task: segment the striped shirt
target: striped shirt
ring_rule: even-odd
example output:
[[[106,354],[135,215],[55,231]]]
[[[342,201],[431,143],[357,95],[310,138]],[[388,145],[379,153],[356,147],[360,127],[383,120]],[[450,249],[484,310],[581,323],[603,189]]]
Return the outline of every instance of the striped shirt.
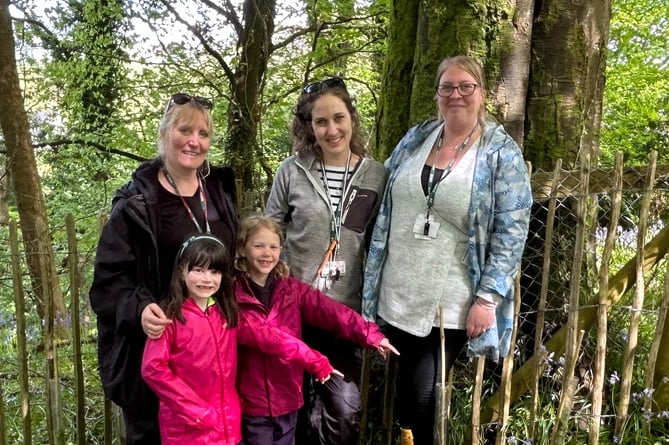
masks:
[[[346,167],[330,166],[324,165],[324,172],[320,164],[315,164],[316,170],[322,181],[323,181],[324,187],[329,196],[330,201],[334,209],[337,209],[344,192],[344,176],[346,172]],[[355,167],[354,169],[349,169],[348,176],[346,183],[350,184],[351,178],[355,171]]]

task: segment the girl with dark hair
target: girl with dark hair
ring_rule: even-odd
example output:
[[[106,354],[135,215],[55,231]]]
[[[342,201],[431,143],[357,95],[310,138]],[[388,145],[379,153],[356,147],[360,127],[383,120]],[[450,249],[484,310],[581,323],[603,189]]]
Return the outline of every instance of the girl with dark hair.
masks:
[[[237,361],[237,305],[232,289],[231,269],[228,253],[220,239],[210,235],[196,235],[186,240],[178,252],[169,288],[161,304],[167,317],[175,321],[166,327],[160,338],[146,340],[141,370],[143,378],[159,399],[159,423],[162,445],[204,444],[235,445],[241,442],[240,418],[241,414],[240,402],[236,387]]]

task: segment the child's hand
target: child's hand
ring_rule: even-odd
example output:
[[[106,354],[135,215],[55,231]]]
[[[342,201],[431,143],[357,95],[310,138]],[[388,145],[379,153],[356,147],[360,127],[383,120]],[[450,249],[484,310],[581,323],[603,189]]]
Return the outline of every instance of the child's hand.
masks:
[[[333,371],[324,378],[322,379],[317,379],[318,382],[323,384],[324,383],[328,381],[332,375],[335,375],[343,378],[344,376],[344,374],[339,371],[335,369],[333,369]]]
[[[399,356],[400,355],[398,350],[391,344],[387,338],[384,338],[380,343],[378,347],[377,348],[378,352],[382,355],[382,357],[386,358],[388,351],[389,351]]]

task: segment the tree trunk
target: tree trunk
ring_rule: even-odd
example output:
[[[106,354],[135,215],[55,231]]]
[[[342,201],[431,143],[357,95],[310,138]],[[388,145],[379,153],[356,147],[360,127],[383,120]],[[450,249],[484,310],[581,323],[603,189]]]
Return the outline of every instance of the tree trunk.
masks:
[[[534,7],[534,0],[515,0],[515,12],[512,19],[512,27],[509,35],[510,45],[502,48],[500,52],[501,57],[499,81],[487,87],[492,94],[491,101],[498,117],[507,131],[522,148],[524,137],[525,108],[530,67],[530,53]]]
[[[387,50],[379,102],[377,110],[377,125],[375,135],[375,152],[377,159],[383,160],[388,157],[409,126],[409,105],[412,89],[412,75],[416,36],[415,30],[417,26],[419,4],[419,0],[395,0],[390,2],[388,35],[387,40]]]
[[[47,304],[52,304],[56,320],[64,321],[65,309],[62,294],[58,282],[45,205],[34,154],[31,143],[28,122],[16,67],[13,29],[9,12],[9,0],[0,0],[0,78],[0,122],[7,146],[6,167],[10,177],[20,219],[20,224],[27,262],[33,288],[36,307],[41,318],[47,314]]]
[[[579,150],[588,150],[595,163],[599,141],[599,128],[604,82],[605,56],[610,16],[610,0],[584,0],[577,2],[569,0],[548,0],[542,3],[532,33],[532,64],[527,105],[527,120],[529,126],[525,141],[526,157],[537,169],[552,170],[556,159],[562,158],[566,169],[578,168]]]
[[[379,158],[384,160],[410,126],[438,114],[435,98],[436,74],[440,62],[447,57],[462,54],[470,55],[483,64],[486,78],[492,87],[491,94],[495,91],[494,85],[500,83],[507,86],[503,100],[514,104],[514,119],[522,122],[524,118],[522,105],[525,101],[525,85],[527,81],[528,63],[520,64],[524,60],[529,60],[529,46],[528,41],[531,28],[528,24],[532,11],[529,3],[519,3],[515,24],[510,19],[517,11],[506,2],[494,2],[451,0],[396,0],[391,4],[387,57],[378,116],[378,127],[376,138]],[[507,67],[500,73],[500,62],[503,57]],[[524,28],[519,30],[513,27],[525,23]],[[507,80],[505,76],[515,76]]]
[[[244,191],[254,190],[253,176],[257,145],[257,128],[261,113],[259,106],[264,77],[271,51],[271,41],[274,30],[275,0],[245,0],[243,11],[243,29],[238,42],[240,61],[236,68],[231,86],[232,101],[229,106],[228,123],[228,131],[225,143],[226,154],[234,170],[239,176]]]

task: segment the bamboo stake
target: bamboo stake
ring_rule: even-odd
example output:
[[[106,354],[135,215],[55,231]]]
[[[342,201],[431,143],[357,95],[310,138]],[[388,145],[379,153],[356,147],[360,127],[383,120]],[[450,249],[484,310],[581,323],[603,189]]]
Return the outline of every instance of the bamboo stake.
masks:
[[[391,353],[389,359],[387,362],[386,367],[384,389],[383,416],[382,422],[385,433],[385,445],[391,445],[393,442],[393,421],[394,403],[396,392],[397,377],[398,369],[397,358]]]
[[[598,445],[601,421],[602,398],[605,376],[605,361],[607,342],[608,321],[607,319],[608,309],[605,298],[608,291],[609,279],[609,264],[617,236],[617,228],[621,211],[623,178],[623,152],[618,152],[615,159],[614,176],[614,181],[610,220],[607,229],[607,234],[601,260],[599,272],[599,299],[597,309],[597,334],[595,360],[593,376],[592,403],[592,410],[589,428],[589,445]]]
[[[557,412],[556,423],[551,435],[550,442],[551,445],[559,445],[564,443],[571,409],[573,405],[573,400],[576,388],[577,379],[574,374],[575,367],[585,331],[581,329],[577,336],[577,344],[571,349],[572,356],[566,358],[565,373],[562,390]]]
[[[476,358],[476,370],[475,383],[472,398],[472,445],[478,445],[481,426],[481,401],[483,376],[485,365],[485,358],[481,356]]]
[[[112,411],[113,409],[111,400],[105,397],[104,402],[103,408],[104,416],[104,445],[112,445],[113,441],[113,432]]]
[[[514,363],[514,358],[513,349],[504,359],[503,363],[500,387],[502,395],[500,402],[500,415],[499,424],[496,436],[496,445],[504,445],[506,442],[506,436],[507,424],[509,416],[510,406],[509,398],[510,394],[510,386]],[[515,279],[514,296],[514,315],[513,328],[511,341],[512,349],[516,342],[521,300],[520,291],[520,270]]]
[[[84,383],[84,379],[81,348],[80,321],[79,306],[80,302],[79,293],[79,276],[77,243],[75,222],[72,214],[70,213],[65,218],[68,242],[68,250],[71,308],[74,370],[75,388],[76,410],[77,444],[82,445],[86,444],[85,402]]]
[[[10,220],[9,229],[9,241],[12,260],[12,278],[16,317],[17,321],[17,351],[19,362],[19,379],[23,440],[23,445],[32,445],[32,435],[30,401],[28,358],[26,342],[25,296],[22,284],[23,280],[22,276],[21,259],[19,248],[18,233],[17,225],[14,220]]]
[[[446,445],[445,424],[446,426],[446,386],[445,381],[446,377],[445,348],[445,336],[443,322],[443,306],[439,306],[438,312],[439,320],[440,346],[440,381],[438,386],[438,390],[436,394],[435,414],[436,420],[435,425],[437,429],[436,434],[435,443],[441,445]]]
[[[371,365],[372,357],[368,350],[364,350],[362,353],[363,362],[361,380],[361,402],[362,412],[359,425],[360,429],[358,443],[358,445],[365,445],[365,437],[367,430],[368,407],[369,399],[369,390],[371,370]]]
[[[537,318],[534,343],[534,354],[539,357],[541,362],[545,361],[546,353],[543,344],[543,329],[545,318],[546,303],[550,279],[550,270],[552,250],[552,243],[554,228],[554,221],[556,210],[556,198],[562,162],[562,160],[558,158],[553,174],[549,199],[545,237],[543,264],[543,269],[539,302],[537,312]],[[535,371],[533,376],[532,399],[530,410],[529,437],[536,443],[536,435],[537,415],[539,403],[539,382],[543,371],[541,367],[535,367]]]
[[[645,378],[645,388],[655,388],[654,382],[655,374],[655,369],[664,331],[667,327],[666,320],[669,309],[669,262],[667,262],[667,269],[665,273],[663,297],[658,313],[655,335],[649,354],[649,358],[647,372]],[[652,394],[644,397],[644,407],[648,413],[652,411],[653,398]],[[650,429],[651,423],[647,422],[645,426],[647,434],[650,435]]]
[[[3,381],[4,380],[0,379],[0,445],[7,445],[6,434],[6,426],[5,428],[6,422],[6,408],[4,400],[5,400],[4,395]]]
[[[454,366],[452,365],[448,373],[448,377],[446,385],[445,404],[445,413],[444,413],[446,421],[445,432],[445,436],[447,440],[448,435],[450,424],[450,417],[452,400],[452,396],[454,388],[454,382],[453,384],[454,376]]]
[[[640,320],[643,307],[645,289],[642,258],[648,221],[648,217],[655,177],[655,169],[657,161],[657,151],[652,151],[650,157],[650,166],[641,204],[637,238],[637,246],[638,254],[636,264],[636,285],[633,302],[627,345],[624,352],[621,380],[615,427],[615,434],[621,441],[627,417],[633,373],[634,355],[637,345]]]
[[[566,359],[564,375],[563,389],[559,403],[555,427],[552,436],[557,442],[553,441],[554,444],[562,444],[563,434],[566,428],[572,406],[572,395],[569,391],[573,384],[574,372],[580,346],[578,342],[579,332],[578,326],[580,286],[586,228],[585,218],[587,213],[589,186],[589,179],[590,159],[586,149],[582,158],[580,172],[580,184],[576,207],[576,215],[577,219],[572,262],[569,296],[567,330]]]
[[[114,418],[116,417],[118,423],[123,424],[123,422],[118,422],[119,416],[115,416],[119,410],[115,410],[114,406],[110,399],[105,397],[103,408],[104,418],[104,445],[112,445],[114,437]],[[98,217],[98,231],[100,234],[108,218],[107,212],[102,211]],[[120,432],[120,442],[125,443],[125,434],[123,428],[119,428]]]

